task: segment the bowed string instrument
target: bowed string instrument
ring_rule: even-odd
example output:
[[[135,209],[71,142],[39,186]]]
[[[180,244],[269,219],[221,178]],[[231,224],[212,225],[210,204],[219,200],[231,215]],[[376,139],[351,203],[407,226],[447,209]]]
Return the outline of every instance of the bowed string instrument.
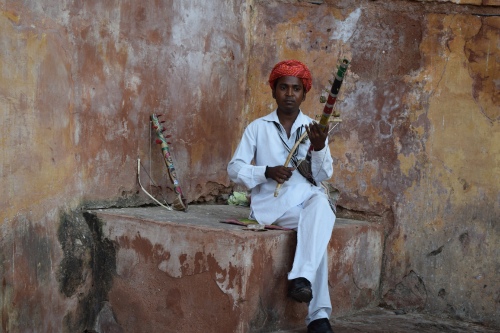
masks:
[[[153,113],[151,116],[151,124],[156,136],[156,143],[161,146],[162,155],[166,166],[169,178],[173,186],[176,197],[171,206],[162,204],[146,191],[140,182],[140,176],[139,179],[139,183],[142,189],[147,195],[161,206],[169,210],[185,211],[186,212],[188,208],[187,201],[184,197],[177,175],[170,150],[169,145],[163,132],[167,129],[162,124],[166,121],[160,121],[159,118],[162,115]],[[140,160],[138,160],[138,175],[140,172]]]
[[[319,124],[321,128],[325,128],[328,126],[338,94],[342,85],[346,72],[350,62],[346,59],[343,59],[338,66],[336,74],[333,82],[320,119]],[[305,159],[298,161],[297,169],[307,180],[312,179],[311,162],[311,155],[314,148],[311,144],[310,146]],[[290,151],[284,164],[285,167],[287,167],[294,153],[299,146],[300,143],[307,139],[307,132],[304,132],[300,138],[297,141]],[[278,183],[274,193],[274,197],[278,197],[282,184]],[[334,121],[340,121],[340,119],[334,119]],[[325,102],[324,100],[320,98],[321,102]],[[339,123],[337,123],[330,131]]]

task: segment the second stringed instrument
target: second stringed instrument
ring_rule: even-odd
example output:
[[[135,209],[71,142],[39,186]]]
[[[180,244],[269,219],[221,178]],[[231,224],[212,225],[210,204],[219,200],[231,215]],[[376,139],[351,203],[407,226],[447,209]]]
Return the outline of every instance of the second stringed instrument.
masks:
[[[168,174],[171,181],[173,185],[176,198],[172,205],[174,210],[187,211],[188,206],[183,194],[176,172],[173,161],[172,156],[170,152],[169,145],[163,133],[165,129],[162,124],[163,122],[158,119],[159,115],[153,113],[151,116],[152,127],[154,130],[157,138],[156,143],[161,145],[162,154],[166,165]]]

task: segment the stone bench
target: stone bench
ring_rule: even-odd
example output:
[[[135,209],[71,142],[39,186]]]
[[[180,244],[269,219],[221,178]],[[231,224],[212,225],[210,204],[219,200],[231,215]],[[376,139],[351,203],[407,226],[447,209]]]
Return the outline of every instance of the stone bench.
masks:
[[[192,205],[187,212],[168,211],[159,207],[94,210],[87,213],[99,220],[103,237],[113,242],[116,250],[116,273],[107,298],[118,323],[125,332],[269,332],[304,326],[304,321],[307,311],[305,303],[297,303],[286,297],[287,273],[291,268],[296,240],[295,232],[282,230],[254,231],[243,230],[242,226],[220,223],[221,220],[248,217],[248,208],[228,205]],[[333,307],[333,316],[345,315],[377,304],[383,245],[383,230],[378,224],[338,218],[329,244],[330,290]]]

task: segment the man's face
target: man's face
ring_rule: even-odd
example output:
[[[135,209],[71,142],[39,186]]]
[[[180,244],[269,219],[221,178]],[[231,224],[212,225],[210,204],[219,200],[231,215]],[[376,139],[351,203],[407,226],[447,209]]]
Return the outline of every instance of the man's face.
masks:
[[[272,92],[273,97],[276,101],[278,105],[278,109],[283,112],[288,114],[293,113],[298,111],[301,104],[305,99],[306,95],[303,85],[302,80],[297,77],[293,76],[285,76],[276,80],[275,87]]]

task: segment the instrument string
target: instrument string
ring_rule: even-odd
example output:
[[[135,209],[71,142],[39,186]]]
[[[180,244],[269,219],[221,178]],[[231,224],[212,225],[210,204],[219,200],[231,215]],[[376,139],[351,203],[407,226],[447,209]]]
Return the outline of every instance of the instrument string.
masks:
[[[169,210],[172,210],[171,206],[168,203],[168,202],[161,191],[161,187],[156,184],[151,176],[152,171],[151,169],[152,165],[151,161],[152,155],[151,143],[152,137],[152,125],[151,127],[152,122],[150,120],[149,125],[149,143],[150,141],[149,148],[149,173],[147,170],[140,160],[139,158],[138,163],[138,178],[139,184],[142,188],[142,186],[140,178],[140,167],[143,167],[142,168],[149,178],[149,192],[146,192],[145,193],[161,206]],[[156,188],[160,188],[159,194],[163,200],[163,204],[155,198],[149,193],[150,191],[151,193],[153,185]]]
[[[151,174],[151,168],[152,162],[151,164],[152,158],[152,148],[151,150],[152,142],[152,122],[150,119],[149,124],[149,159],[150,163],[149,164],[149,170]],[[149,177],[150,180],[149,185],[150,188],[149,189],[151,192],[151,187],[152,179],[153,178]]]
[[[162,207],[166,208],[168,210],[172,210],[172,209],[167,203],[165,199],[161,193],[160,191],[160,194],[164,200],[165,204],[163,204],[151,195],[142,185],[140,178],[140,172],[141,166],[145,169],[140,160],[139,158],[138,160],[137,173],[138,177],[138,181],[141,188],[145,194],[149,196],[152,200]],[[152,181],[151,177],[149,175],[146,170],[145,171],[148,175],[150,179],[150,181]]]

